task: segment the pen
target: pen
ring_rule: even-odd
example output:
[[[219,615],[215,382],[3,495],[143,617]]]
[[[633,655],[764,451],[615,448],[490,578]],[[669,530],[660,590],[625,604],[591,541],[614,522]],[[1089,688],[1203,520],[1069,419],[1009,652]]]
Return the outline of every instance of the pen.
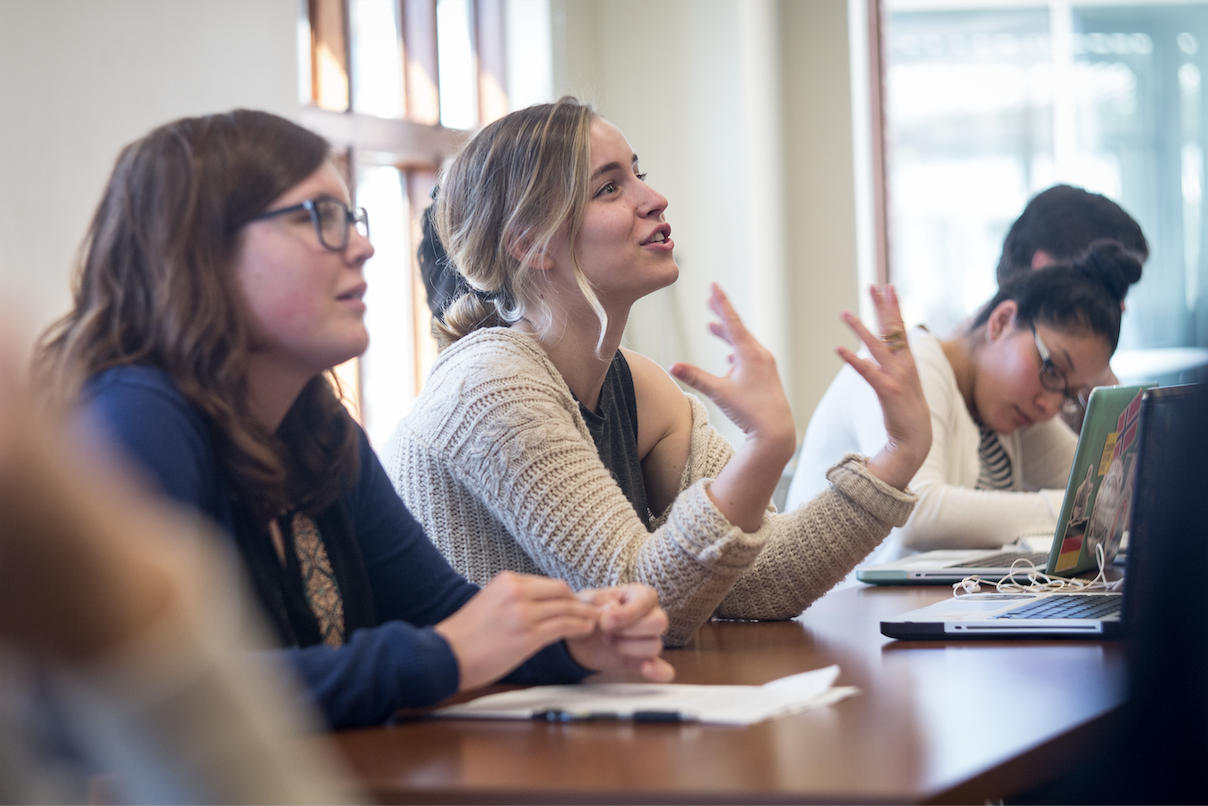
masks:
[[[618,714],[611,712],[571,712],[558,709],[548,709],[532,712],[530,719],[539,721],[560,722],[595,721],[615,721],[621,718]]]
[[[530,719],[538,721],[561,722],[599,721],[618,721],[628,718],[620,714],[613,712],[575,712],[558,709],[547,709],[531,712]],[[636,711],[629,717],[634,722],[657,723],[675,723],[696,721],[694,717],[675,711]]]

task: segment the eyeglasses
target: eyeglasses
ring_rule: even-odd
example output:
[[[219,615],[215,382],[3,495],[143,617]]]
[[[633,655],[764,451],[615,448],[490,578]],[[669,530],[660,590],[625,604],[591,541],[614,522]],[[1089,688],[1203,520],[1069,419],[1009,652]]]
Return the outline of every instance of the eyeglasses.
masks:
[[[339,199],[329,196],[321,196],[289,207],[268,211],[255,217],[250,221],[258,221],[304,210],[308,212],[317,234],[320,244],[327,249],[338,252],[344,251],[348,245],[350,226],[355,224],[359,232],[365,237],[369,238],[369,229],[367,213],[363,206],[352,210]]]
[[[1063,397],[1073,399],[1074,395],[1070,391],[1068,382],[1064,375],[1057,369],[1052,360],[1051,353],[1037,331],[1033,328],[1035,343],[1042,360],[1039,376],[1042,386],[1049,391],[1062,393]]]

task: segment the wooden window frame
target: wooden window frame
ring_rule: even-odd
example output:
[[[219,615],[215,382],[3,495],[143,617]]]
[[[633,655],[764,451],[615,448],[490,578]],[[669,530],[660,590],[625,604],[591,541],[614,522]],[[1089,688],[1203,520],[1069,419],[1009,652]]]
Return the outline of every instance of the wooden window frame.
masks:
[[[883,0],[864,0],[866,5],[868,69],[869,85],[868,89],[872,176],[873,222],[876,282],[883,284],[892,282],[889,245],[885,97],[885,21]]]
[[[352,0],[305,0],[311,33],[311,103],[302,110],[300,123],[329,140],[335,153],[343,155],[345,178],[355,196],[355,180],[362,165],[392,165],[402,171],[411,214],[411,244],[420,242],[420,218],[428,203],[441,164],[458,151],[471,132],[441,126],[437,26],[437,0],[397,0],[402,37],[401,60],[404,117],[395,120],[355,112],[350,14]],[[472,0],[473,42],[478,73],[478,110],[480,127],[508,112],[504,0]],[[436,345],[431,333],[431,315],[426,303],[426,292],[413,251],[409,276],[415,354],[413,387],[418,393],[436,356]],[[362,392],[358,358],[355,364],[338,368],[350,406],[359,417]],[[372,159],[362,159],[362,154],[372,154]]]

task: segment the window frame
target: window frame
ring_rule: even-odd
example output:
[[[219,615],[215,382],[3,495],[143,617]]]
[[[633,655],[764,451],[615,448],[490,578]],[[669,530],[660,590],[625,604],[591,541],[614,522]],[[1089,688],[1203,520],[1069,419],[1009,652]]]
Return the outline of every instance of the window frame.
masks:
[[[356,180],[362,166],[392,166],[401,171],[410,218],[411,245],[418,245],[421,238],[420,220],[428,204],[441,164],[456,153],[474,131],[444,127],[440,122],[440,94],[437,25],[437,0],[395,0],[401,30],[402,118],[391,119],[353,111],[355,103],[351,27],[351,0],[300,0],[299,13],[310,27],[310,100],[301,110],[299,123],[329,140],[351,194],[356,198]],[[472,6],[473,30],[472,44],[477,72],[479,127],[508,112],[504,0],[466,0]],[[438,353],[414,247],[410,256],[408,283],[410,292],[415,376],[407,380],[417,396]],[[347,404],[359,422],[363,424],[361,357],[335,368]]]

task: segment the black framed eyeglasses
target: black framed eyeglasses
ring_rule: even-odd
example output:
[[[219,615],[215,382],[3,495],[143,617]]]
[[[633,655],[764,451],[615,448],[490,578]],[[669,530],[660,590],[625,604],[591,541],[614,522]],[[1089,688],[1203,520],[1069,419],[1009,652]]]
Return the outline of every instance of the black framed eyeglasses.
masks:
[[[364,237],[369,238],[369,229],[367,212],[362,206],[351,210],[341,199],[324,195],[289,207],[267,211],[250,220],[257,221],[306,210],[310,217],[322,246],[332,251],[341,252],[347,248],[351,224],[355,226]]]
[[[1039,376],[1042,386],[1048,391],[1061,393],[1065,398],[1074,399],[1074,395],[1070,391],[1068,382],[1064,375],[1057,369],[1052,360],[1051,353],[1035,328],[1033,328],[1035,343],[1042,360]]]

